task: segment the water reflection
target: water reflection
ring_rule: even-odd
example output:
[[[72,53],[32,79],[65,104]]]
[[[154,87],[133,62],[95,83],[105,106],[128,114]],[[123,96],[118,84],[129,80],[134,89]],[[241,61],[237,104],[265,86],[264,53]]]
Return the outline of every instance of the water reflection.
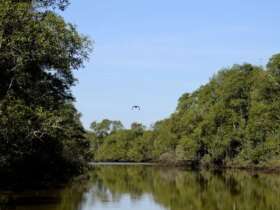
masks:
[[[159,168],[152,166],[98,166],[90,174],[90,180],[83,183],[74,183],[64,189],[39,192],[22,192],[18,193],[2,192],[0,195],[0,202],[4,203],[0,210],[12,210],[10,209],[22,210],[94,210],[93,209],[106,210],[118,209],[125,210],[131,209],[136,210],[144,209],[155,210],[280,210],[280,176],[276,174],[272,175],[261,174],[253,176],[245,172],[237,172],[229,171],[217,173],[212,173],[208,171],[198,172],[175,169]]]

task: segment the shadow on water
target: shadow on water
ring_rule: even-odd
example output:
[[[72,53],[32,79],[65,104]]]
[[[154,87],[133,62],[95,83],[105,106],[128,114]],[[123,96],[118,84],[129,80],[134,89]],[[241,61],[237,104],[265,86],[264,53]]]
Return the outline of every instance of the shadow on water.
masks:
[[[181,210],[276,210],[280,209],[280,177],[276,174],[259,174],[253,176],[243,171],[222,171],[213,173],[209,171],[189,171],[176,168],[171,169],[152,166],[97,166],[90,172],[90,179],[86,181],[77,181],[62,189],[50,189],[46,191],[42,191],[0,192],[1,210],[77,210],[104,209],[108,210],[113,209],[131,209],[136,210],[145,209],[156,210],[160,209]]]

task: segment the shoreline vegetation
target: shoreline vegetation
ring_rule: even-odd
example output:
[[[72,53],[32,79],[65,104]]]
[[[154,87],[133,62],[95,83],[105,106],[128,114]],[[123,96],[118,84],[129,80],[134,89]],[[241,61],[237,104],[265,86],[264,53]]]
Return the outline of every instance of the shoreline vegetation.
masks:
[[[69,0],[42,0],[26,1],[4,0],[0,2],[0,151],[0,185],[10,183],[31,185],[37,181],[46,184],[53,181],[58,183],[83,173],[87,170],[89,162],[124,162],[172,165],[213,168],[253,168],[279,171],[280,165],[280,54],[273,55],[265,67],[248,64],[236,65],[222,70],[212,77],[209,82],[191,93],[186,93],[180,98],[175,112],[168,118],[157,122],[149,128],[137,122],[133,123],[129,129],[124,128],[121,122],[105,119],[100,122],[93,122],[89,131],[84,129],[80,120],[81,115],[74,106],[75,99],[71,91],[77,80],[74,76],[74,70],[80,69],[88,58],[91,48],[90,40],[79,33],[74,25],[67,23],[59,13],[68,7]]]
[[[266,67],[248,64],[236,65],[221,70],[211,78],[207,84],[203,85],[192,93],[185,93],[180,98],[175,112],[168,118],[157,122],[149,128],[137,122],[133,123],[130,128],[125,128],[120,121],[105,119],[100,122],[93,122],[86,136],[91,143],[91,153],[94,161],[101,162],[154,162],[169,166],[184,165],[196,168],[204,167],[209,168],[231,168],[250,169],[266,171],[279,171],[280,165],[280,54],[276,54],[270,58]]]
[[[172,164],[161,162],[89,162],[89,168],[93,168],[97,166],[150,166],[163,167],[173,168],[171,167],[179,168],[183,168],[191,170],[203,170],[207,169],[215,171],[226,170],[239,170],[255,173],[261,172],[262,173],[271,173],[280,174],[280,165],[266,166],[249,165],[243,166],[238,165],[234,166],[235,165],[227,166],[219,166],[219,167],[212,165],[214,166],[204,166],[196,167],[190,164],[182,163]]]
[[[63,181],[74,175],[83,173],[88,162],[89,141],[84,137],[85,131],[80,120],[80,115],[74,106],[75,99],[71,91],[77,80],[74,76],[74,71],[80,69],[90,53],[91,45],[89,39],[78,32],[73,24],[67,23],[59,13],[65,9],[69,3],[68,0],[27,0],[23,1],[13,0],[0,0],[0,7],[0,138],[0,169],[1,183],[17,183],[30,185],[36,181],[43,183]]]

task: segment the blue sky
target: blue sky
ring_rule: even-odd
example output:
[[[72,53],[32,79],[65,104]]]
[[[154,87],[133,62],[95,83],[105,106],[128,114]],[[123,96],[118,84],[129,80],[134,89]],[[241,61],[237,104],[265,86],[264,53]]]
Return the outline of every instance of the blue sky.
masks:
[[[92,121],[107,118],[115,120],[121,120],[126,126],[135,121],[141,122],[148,126],[156,121],[167,117],[175,110],[178,98],[185,92],[191,92],[208,81],[211,76],[221,68],[228,67],[235,63],[242,63],[246,62],[263,65],[271,55],[280,52],[280,30],[279,26],[280,14],[280,0],[226,0],[128,0],[72,0],[72,4],[63,15],[67,20],[77,25],[79,31],[95,41],[94,50],[84,68],[75,73],[80,82],[72,89],[77,100],[76,105],[79,111],[83,114],[82,121],[87,128]],[[131,111],[131,106],[136,104],[142,107],[141,112]]]

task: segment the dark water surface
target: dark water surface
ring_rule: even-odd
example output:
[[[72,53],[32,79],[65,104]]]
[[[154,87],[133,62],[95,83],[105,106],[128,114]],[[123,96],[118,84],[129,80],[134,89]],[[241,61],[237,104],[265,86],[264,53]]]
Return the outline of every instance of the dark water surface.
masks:
[[[0,199],[1,205],[0,210],[109,210],[280,210],[280,175],[274,174],[263,174],[251,175],[247,172],[233,171],[228,171],[217,173],[206,171],[199,172],[177,169],[159,168],[155,166],[121,166],[117,165],[113,166],[105,165],[107,166],[96,166],[94,170],[90,173],[90,180],[81,182],[81,181],[73,183],[63,189],[57,190],[17,192],[0,192]]]

